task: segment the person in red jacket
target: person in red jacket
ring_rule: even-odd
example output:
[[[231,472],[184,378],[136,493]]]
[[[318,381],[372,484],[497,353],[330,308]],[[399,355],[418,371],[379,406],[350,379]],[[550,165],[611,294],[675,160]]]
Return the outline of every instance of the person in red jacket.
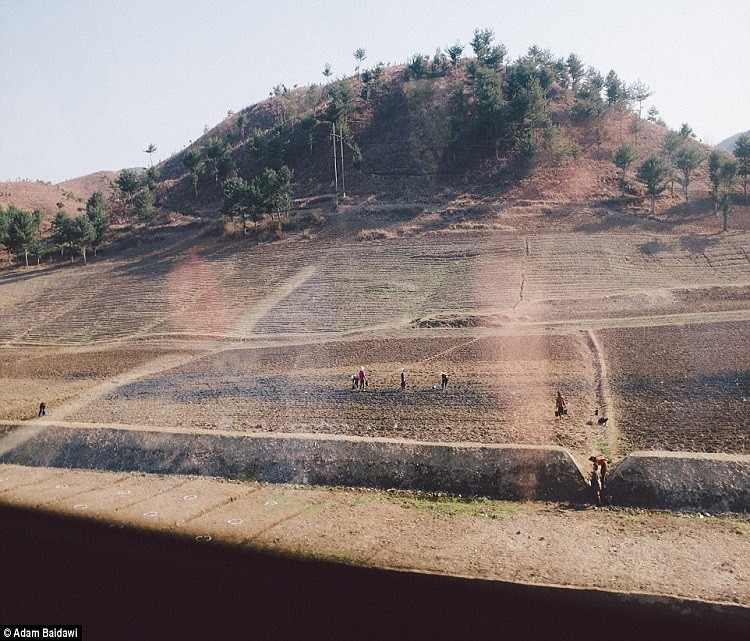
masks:
[[[601,455],[597,455],[589,457],[589,460],[593,462],[597,466],[600,468],[601,485],[604,487],[606,480],[609,460],[605,456]]]

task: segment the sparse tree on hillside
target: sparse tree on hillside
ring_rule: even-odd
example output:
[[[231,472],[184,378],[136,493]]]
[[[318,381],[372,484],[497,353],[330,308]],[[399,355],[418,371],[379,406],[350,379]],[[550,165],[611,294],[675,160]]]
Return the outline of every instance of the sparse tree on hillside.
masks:
[[[291,206],[291,182],[293,173],[287,166],[283,166],[277,170],[270,168],[265,168],[259,177],[255,178],[251,183],[264,209],[272,215],[276,214],[280,216],[288,213]]]
[[[204,148],[203,153],[206,159],[205,166],[211,168],[211,172],[215,183],[219,183],[220,179],[220,168],[225,157],[229,155],[229,151],[228,144],[224,141],[216,137],[212,137]]]
[[[35,208],[32,213],[32,218],[37,237],[37,238],[41,239],[42,235],[42,223],[44,219],[44,212],[39,208]]]
[[[202,154],[199,149],[191,148],[184,152],[181,158],[182,163],[188,171],[192,182],[195,197],[198,197],[198,183],[199,175],[203,165]]]
[[[476,125],[478,134],[492,145],[495,155],[497,156],[500,144],[506,132],[506,120],[505,116],[506,104],[500,74],[495,70],[478,64],[474,71],[473,91],[476,101]]]
[[[532,160],[551,124],[547,108],[550,101],[547,91],[552,85],[552,74],[543,61],[551,58],[547,53],[531,48],[531,53],[508,67],[505,85],[505,96],[507,100],[506,117],[511,141],[516,150],[526,162]]]
[[[628,98],[627,87],[620,79],[614,70],[610,70],[605,79],[604,86],[608,104],[613,107],[620,107],[626,105]]]
[[[258,198],[254,187],[250,185],[242,177],[232,177],[224,181],[223,186],[223,193],[222,214],[233,219],[236,214],[241,217],[242,223],[243,235],[247,235],[246,220],[249,215],[257,226],[258,214]]]
[[[61,257],[64,255],[64,251],[66,247],[71,248],[71,261],[72,259],[72,251],[75,241],[75,236],[73,226],[73,219],[62,209],[58,209],[55,218],[52,223],[52,239],[55,246],[59,248]]]
[[[730,156],[726,155],[723,159],[719,173],[720,181],[720,203],[723,215],[723,231],[728,231],[728,219],[731,208],[731,193],[738,170],[738,164],[736,159]]]
[[[587,72],[583,83],[575,98],[571,113],[573,121],[583,124],[592,129],[598,150],[603,137],[602,125],[609,106],[603,101],[601,93],[605,81],[597,70],[590,68]]]
[[[681,173],[681,177],[679,180],[683,187],[686,205],[689,205],[689,186],[693,172],[702,162],[704,157],[700,149],[693,145],[686,142],[677,150],[674,161],[676,167]]]
[[[661,147],[662,153],[668,164],[668,179],[670,187],[670,191],[672,198],[674,195],[674,183],[677,178],[677,171],[676,160],[678,152],[684,144],[685,140],[679,131],[668,130],[665,135]]]
[[[639,80],[637,80],[628,87],[628,92],[632,99],[638,103],[638,116],[641,120],[643,102],[653,95],[653,91],[646,84]]]
[[[571,87],[574,95],[576,95],[579,87],[580,81],[584,78],[586,73],[584,64],[576,54],[572,53],[567,58],[566,62],[571,81]]]
[[[431,76],[436,77],[443,76],[447,74],[450,68],[447,55],[439,48],[437,48],[430,65],[430,72]]]
[[[651,215],[655,214],[655,203],[657,196],[663,192],[667,187],[666,180],[668,173],[668,165],[660,156],[652,155],[643,162],[638,169],[636,178],[646,185],[646,192],[651,201]]]
[[[330,86],[329,93],[330,101],[326,111],[326,120],[335,123],[337,127],[341,127],[345,125],[351,112],[354,108],[355,104],[355,96],[348,82],[342,81],[338,81]]]
[[[17,256],[23,255],[25,260],[25,265],[29,267],[29,262],[28,258],[34,247],[35,242],[38,238],[38,224],[30,212],[20,209],[11,204],[8,209],[7,216],[7,228],[5,242],[8,248]]]
[[[497,45],[492,45],[495,35],[492,29],[476,29],[471,44],[473,50],[479,63],[487,67],[497,70],[501,70],[508,49],[502,43]]]
[[[651,106],[648,111],[647,118],[648,121],[662,126],[666,126],[665,122],[660,116],[660,112],[655,106]]]
[[[709,179],[711,186],[710,193],[714,206],[714,213],[718,214],[722,198],[722,189],[727,171],[724,167],[729,160],[729,155],[719,150],[715,150],[710,153],[708,160],[708,169]]]
[[[148,145],[147,149],[144,151],[149,155],[150,167],[154,166],[153,165],[152,158],[153,153],[155,153],[157,149],[155,145],[153,143]]]
[[[404,70],[404,79],[407,81],[412,80],[416,80],[427,77],[429,73],[429,64],[430,66],[429,56],[417,53],[409,59]]]
[[[357,64],[355,70],[356,75],[359,76],[361,65],[363,61],[364,61],[366,57],[366,53],[364,48],[359,48],[354,52],[354,56],[357,61]]]
[[[245,128],[247,124],[247,117],[244,112],[240,112],[237,117],[236,122],[238,136],[240,140],[244,139],[245,133]]]
[[[288,213],[291,206],[291,183],[293,172],[285,165],[276,170],[272,168],[264,168],[260,175],[252,179],[249,183],[240,177],[232,177],[223,182],[223,195],[222,214],[231,217],[238,215],[242,217],[243,234],[246,233],[246,219],[249,215],[257,226],[258,217],[263,213],[280,216]]]
[[[331,66],[329,63],[325,63],[324,67],[323,74],[327,81],[330,81],[330,76],[331,78],[332,72]]]
[[[685,141],[696,138],[696,134],[690,125],[686,123],[683,123],[680,128],[679,133],[680,137]]]
[[[623,142],[613,155],[613,161],[620,171],[620,178],[621,194],[624,198],[625,192],[625,179],[627,170],[636,158],[636,152],[635,148]]]
[[[7,242],[8,220],[8,215],[0,204],[0,244],[4,245],[7,249]]]
[[[363,72],[362,75],[363,89],[362,87],[361,95],[364,100],[368,100],[375,95],[376,95],[383,89],[383,71],[384,67],[383,63],[380,63],[372,68]]]
[[[738,161],[738,174],[742,177],[743,183],[743,191],[744,199],[747,200],[747,189],[748,175],[750,175],[750,134],[743,134],[736,140],[733,152]]]
[[[138,215],[139,219],[145,222],[149,222],[154,218],[156,211],[153,193],[148,189],[142,189],[135,198],[135,208]]]
[[[157,183],[160,175],[159,168],[151,166],[153,167],[149,167],[146,173],[146,187],[153,192],[155,192],[157,187]]]
[[[101,245],[105,238],[109,228],[109,223],[108,204],[101,191],[98,191],[93,193],[86,203],[86,214],[92,225],[94,233],[91,241],[91,245],[95,256],[99,246]]]
[[[625,108],[629,104],[630,98],[627,87],[613,70],[610,70],[606,77],[604,86],[608,104],[619,115],[620,129],[620,138],[622,143],[624,139],[624,131],[623,127],[624,123]]]
[[[72,220],[72,232],[75,240],[75,244],[78,248],[82,256],[84,265],[87,265],[87,256],[86,254],[87,248],[91,246],[96,234],[94,227],[87,216],[78,216]]]
[[[125,169],[120,172],[116,181],[116,185],[120,190],[126,201],[130,201],[135,193],[138,191],[140,184],[137,174],[132,169]]]
[[[464,47],[457,42],[455,44],[445,49],[451,61],[451,63],[454,69],[457,68],[460,59],[464,49]]]

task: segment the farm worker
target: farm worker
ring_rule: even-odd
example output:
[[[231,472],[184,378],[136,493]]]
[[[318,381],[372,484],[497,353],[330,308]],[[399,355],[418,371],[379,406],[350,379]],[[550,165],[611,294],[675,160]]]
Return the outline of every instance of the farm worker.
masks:
[[[403,367],[401,370],[400,376],[400,380],[401,390],[405,390],[406,385],[406,381],[405,370]]]
[[[559,390],[558,389],[556,400],[556,416],[560,418],[567,414],[567,410],[566,403]]]
[[[39,407],[39,411],[38,415],[39,417],[46,416],[47,412],[46,411],[46,406],[44,402],[41,402]]]
[[[357,374],[353,374],[351,377],[351,381],[352,385],[351,389],[357,389],[358,383],[358,378]]]
[[[603,488],[606,481],[608,459],[604,455],[589,456],[589,460],[593,462],[595,465],[599,466],[601,475],[601,484]]]
[[[441,372],[441,388],[444,389],[447,387],[448,383],[448,376],[446,372],[442,371]]]
[[[597,507],[601,506],[601,481],[598,472],[598,467],[596,462],[594,462],[589,481],[592,495],[592,499]]]
[[[358,373],[359,387],[360,390],[364,390],[367,384],[367,376],[365,370],[362,365]]]

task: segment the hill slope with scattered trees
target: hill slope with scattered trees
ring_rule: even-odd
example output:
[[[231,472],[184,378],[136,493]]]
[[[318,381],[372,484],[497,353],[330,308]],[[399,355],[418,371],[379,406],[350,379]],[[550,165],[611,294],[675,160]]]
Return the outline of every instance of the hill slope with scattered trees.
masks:
[[[123,170],[108,186],[106,215],[133,226],[162,224],[176,213],[222,220],[223,232],[261,237],[272,226],[272,239],[293,231],[295,213],[315,203],[320,217],[342,205],[425,203],[453,206],[457,203],[493,202],[505,207],[522,202],[569,203],[662,215],[693,208],[723,215],[724,229],[729,228],[732,208],[746,211],[750,150],[747,135],[739,137],[730,154],[698,143],[688,123],[675,132],[668,129],[653,106],[644,114],[645,104],[655,91],[638,81],[627,83],[613,69],[604,74],[573,54],[561,58],[535,46],[513,61],[490,29],[476,30],[468,48],[458,44],[430,55],[415,54],[406,65],[362,67],[367,52],[358,48],[356,75],[305,88],[275,86],[268,99],[229,116],[180,153],[143,171]],[[66,248],[81,255],[104,241],[81,226],[74,241],[60,231],[64,206],[53,212],[37,209],[35,240],[24,240],[23,235],[8,236],[9,222],[16,215],[9,209],[0,209],[0,241],[16,256],[36,254],[39,259]],[[157,147],[152,143],[145,150],[150,159]],[[330,80],[331,68],[326,65],[322,74]]]

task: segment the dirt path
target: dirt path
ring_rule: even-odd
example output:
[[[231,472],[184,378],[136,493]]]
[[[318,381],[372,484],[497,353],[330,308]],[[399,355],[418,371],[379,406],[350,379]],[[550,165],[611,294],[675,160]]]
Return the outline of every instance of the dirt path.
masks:
[[[595,381],[597,400],[598,414],[593,417],[592,421],[597,423],[599,419],[606,420],[604,428],[606,443],[609,457],[619,458],[622,454],[619,450],[619,435],[617,431],[617,412],[614,401],[614,396],[611,392],[604,353],[595,331],[588,329],[586,333],[587,344],[590,349],[595,372]]]
[[[242,315],[230,330],[230,335],[242,337],[248,337],[253,334],[257,324],[268,312],[279,304],[288,296],[308,281],[319,270],[315,264],[302,269],[286,281],[281,283],[271,295],[265,298]]]

